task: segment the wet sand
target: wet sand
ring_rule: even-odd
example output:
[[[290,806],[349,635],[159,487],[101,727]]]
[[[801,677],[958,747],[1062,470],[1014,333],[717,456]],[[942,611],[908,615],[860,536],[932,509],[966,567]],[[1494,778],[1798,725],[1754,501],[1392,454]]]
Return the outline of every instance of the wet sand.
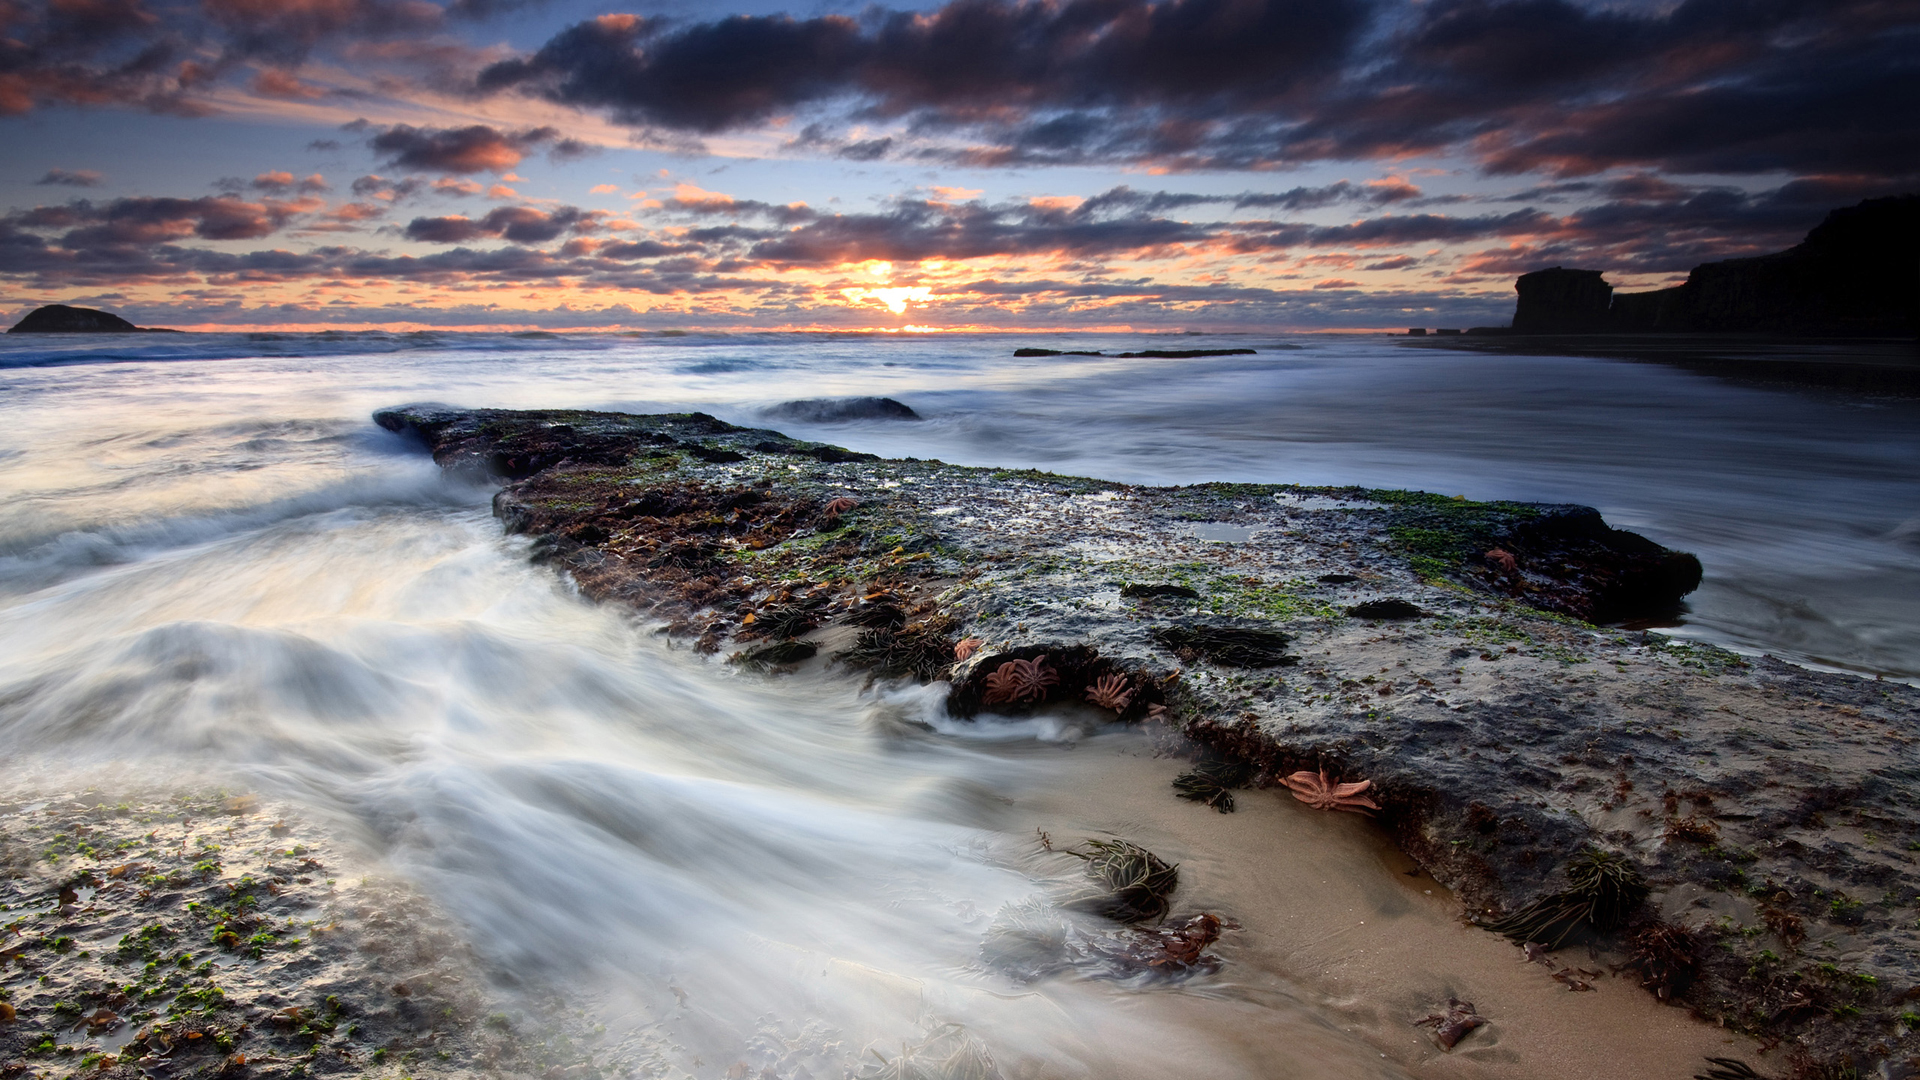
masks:
[[[1358,1076],[1354,1041],[1380,1054],[1383,1074],[1470,1078],[1603,1080],[1692,1076],[1707,1055],[1740,1057],[1765,1068],[1753,1042],[1657,1002],[1628,976],[1615,976],[1583,947],[1554,954],[1563,965],[1602,971],[1591,992],[1572,992],[1505,940],[1462,922],[1458,900],[1412,865],[1366,818],[1311,810],[1278,790],[1237,792],[1235,813],[1225,814],[1163,795],[1186,763],[1156,756],[1143,736],[1115,734],[1070,750],[1031,750],[1076,755],[1073,788],[1022,792],[1008,818],[1030,818],[1060,841],[1105,831],[1134,840],[1181,868],[1175,915],[1205,910],[1241,923],[1216,947],[1228,966],[1178,992],[1185,1021],[1214,1053],[1228,1048],[1279,1077]],[[1418,1020],[1452,996],[1471,1002],[1489,1022],[1444,1052]],[[1302,1004],[1337,1027],[1329,1031],[1296,1011]]]

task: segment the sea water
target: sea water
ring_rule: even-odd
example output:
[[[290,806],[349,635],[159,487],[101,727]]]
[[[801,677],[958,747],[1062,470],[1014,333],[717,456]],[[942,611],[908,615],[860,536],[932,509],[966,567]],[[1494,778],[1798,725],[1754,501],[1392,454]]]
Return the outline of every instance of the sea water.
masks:
[[[869,1044],[902,1045],[957,1023],[1036,1075],[1397,1075],[1367,1037],[1344,1033],[1308,986],[1280,976],[1238,984],[1229,1013],[1256,1001],[1266,1037],[1194,1059],[1194,1014],[1164,1003],[1226,992],[1204,985],[1143,995],[1073,980],[1019,987],[981,966],[981,940],[997,913],[1042,897],[1021,802],[1076,783],[1073,758],[1034,726],[1009,731],[944,723],[936,691],[870,690],[829,674],[771,682],[692,656],[621,612],[586,604],[488,516],[489,489],[447,478],[416,448],[368,422],[374,408],[426,399],[467,406],[703,410],[741,424],[792,398],[890,395],[924,419],[777,425],[789,433],[880,453],[1165,484],[1225,480],[1412,487],[1471,497],[1588,502],[1615,524],[1700,555],[1708,576],[1677,633],[1808,662],[1920,678],[1920,408],[1910,401],[1740,386],[1663,367],[1596,360],[1407,350],[1378,337],[1306,336],[1232,340],[1257,355],[1183,360],[1088,357],[1015,360],[1007,337],[410,335],[224,335],[0,339],[0,745],[14,784],[77,770],[234,779],[308,807],[461,919],[495,970],[581,987],[636,1030],[677,1017],[657,1049],[750,1057],[775,1045],[814,1076],[845,1071]],[[1086,337],[1048,345],[1121,351],[1166,340]]]

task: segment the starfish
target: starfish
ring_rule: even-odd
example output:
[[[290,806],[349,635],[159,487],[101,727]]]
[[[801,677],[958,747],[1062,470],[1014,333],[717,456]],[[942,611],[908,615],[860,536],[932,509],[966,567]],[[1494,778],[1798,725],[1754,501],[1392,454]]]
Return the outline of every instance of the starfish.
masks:
[[[1309,771],[1297,772],[1284,778],[1283,782],[1293,793],[1295,798],[1317,809],[1362,812],[1366,809],[1381,809],[1376,803],[1361,794],[1371,786],[1371,780],[1363,780],[1353,783],[1334,783],[1323,769],[1317,773]]]
[[[1505,575],[1512,576],[1518,573],[1517,561],[1514,555],[1500,548],[1496,547],[1485,552],[1483,556],[1484,561]]]
[[[1123,675],[1116,673],[1108,673],[1087,688],[1086,695],[1087,700],[1098,706],[1120,712],[1124,712],[1130,704],[1134,693],[1127,678]]]
[[[986,692],[982,700],[988,704],[1044,698],[1048,688],[1059,681],[1058,674],[1045,666],[1046,655],[1042,654],[1033,660],[1008,660],[985,678]]]
[[[842,514],[858,507],[858,503],[853,499],[843,496],[834,499],[827,503],[823,509],[824,516],[828,518],[837,518]]]
[[[1442,1012],[1432,1014],[1414,1023],[1423,1026],[1430,1025],[1434,1027],[1436,1039],[1443,1049],[1450,1050],[1466,1035],[1475,1028],[1485,1025],[1487,1021],[1477,1014],[1472,1003],[1450,997]]]
[[[954,648],[954,654],[957,661],[964,661],[970,658],[983,643],[982,639],[975,637],[969,637],[957,643]]]

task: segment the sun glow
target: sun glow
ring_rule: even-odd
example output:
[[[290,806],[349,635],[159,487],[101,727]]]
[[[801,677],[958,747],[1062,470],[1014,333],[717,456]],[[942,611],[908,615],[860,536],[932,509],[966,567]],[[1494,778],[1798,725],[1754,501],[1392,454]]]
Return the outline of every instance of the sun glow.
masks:
[[[881,303],[894,314],[904,314],[909,303],[926,303],[930,301],[932,290],[926,286],[910,287],[872,288],[846,288],[839,291],[847,300],[855,304],[870,301]]]

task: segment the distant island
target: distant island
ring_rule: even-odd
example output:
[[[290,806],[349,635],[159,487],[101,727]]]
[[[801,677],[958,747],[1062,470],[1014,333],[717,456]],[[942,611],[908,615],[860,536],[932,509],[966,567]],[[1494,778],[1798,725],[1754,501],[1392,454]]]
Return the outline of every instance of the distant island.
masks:
[[[1238,355],[1256,355],[1258,350],[1250,348],[1224,348],[1220,349],[1147,350],[1112,354],[1112,358],[1149,358],[1186,359]],[[1015,358],[1053,357],[1065,355],[1098,357],[1107,355],[1100,351],[1065,351],[1033,347],[1015,349]]]
[[[19,322],[7,330],[8,334],[23,333],[115,333],[138,332],[180,332],[158,328],[139,327],[116,315],[99,310],[55,304],[43,306],[32,311]]]
[[[1685,284],[1649,292],[1616,294],[1599,271],[1556,267],[1525,274],[1517,278],[1518,303],[1511,327],[1476,327],[1466,333],[1480,335],[1734,332],[1859,337],[1920,336],[1920,194],[1873,199],[1832,211],[1798,246],[1770,255],[1710,262],[1694,267]]]

